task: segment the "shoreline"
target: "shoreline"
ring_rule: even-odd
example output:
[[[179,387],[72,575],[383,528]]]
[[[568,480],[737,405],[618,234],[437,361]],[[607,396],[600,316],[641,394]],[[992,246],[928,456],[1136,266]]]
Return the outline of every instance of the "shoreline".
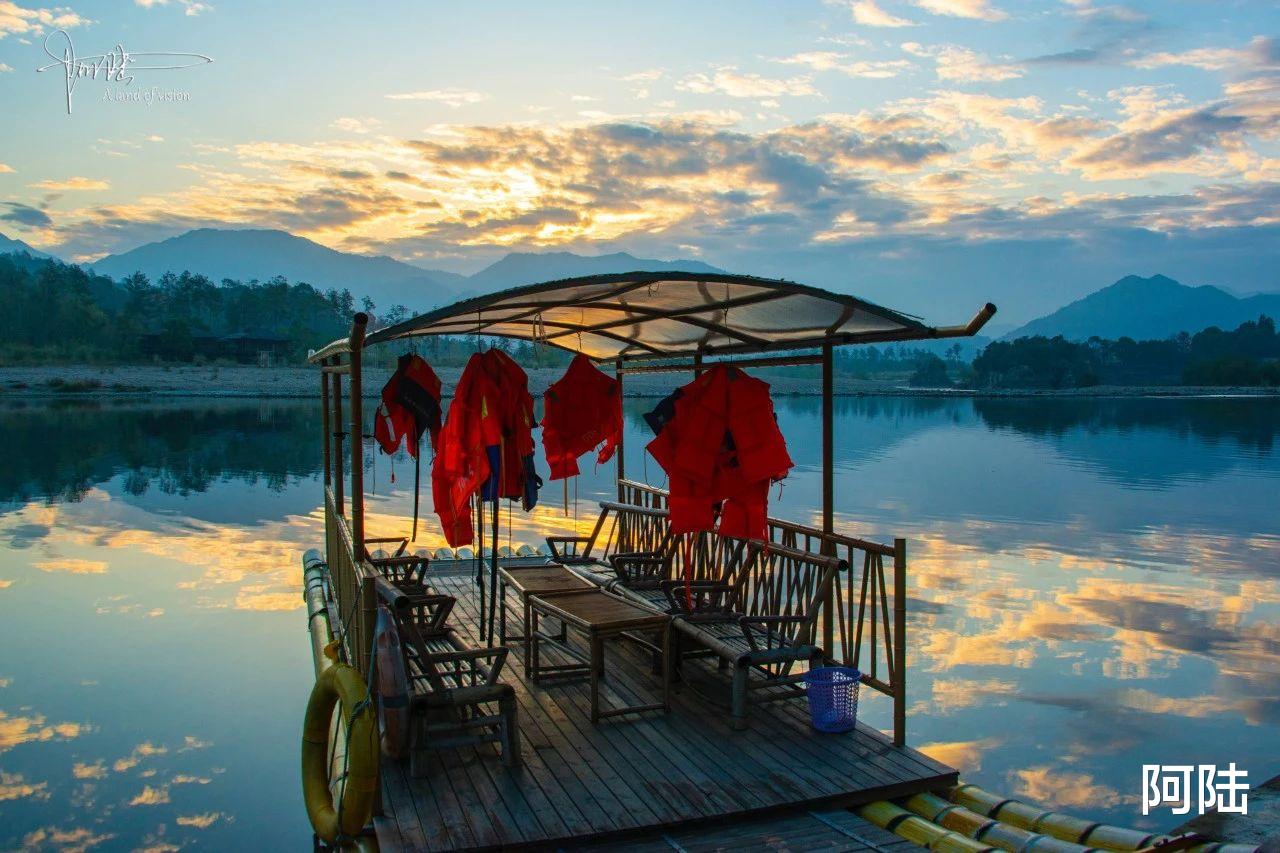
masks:
[[[0,399],[164,398],[169,399],[307,399],[318,396],[318,372],[315,368],[295,366],[270,368],[240,365],[127,365],[105,366],[83,365],[0,366]],[[946,398],[950,397],[991,398],[1035,397],[1039,398],[1280,397],[1280,388],[1191,386],[1100,386],[1064,389],[969,389],[911,388],[900,381],[859,379],[837,374],[834,391],[837,397],[889,396]],[[821,395],[820,381],[813,370],[758,373],[771,385],[774,396],[804,397]],[[632,374],[624,378],[624,398],[651,398],[665,396],[685,381],[683,373]],[[563,373],[560,369],[536,368],[528,370],[530,391],[536,398]],[[366,397],[376,399],[391,370],[387,368],[369,368],[365,377]],[[451,395],[462,368],[452,367],[438,370],[446,397]]]

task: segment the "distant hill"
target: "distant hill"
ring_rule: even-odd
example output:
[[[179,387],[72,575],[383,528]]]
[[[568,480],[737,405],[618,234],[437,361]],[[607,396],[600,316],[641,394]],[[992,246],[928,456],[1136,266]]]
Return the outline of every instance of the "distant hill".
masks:
[[[594,256],[583,256],[568,252],[549,252],[545,253],[512,253],[467,278],[459,287],[471,293],[477,294],[520,285],[580,276],[621,272],[676,270],[695,272],[724,272],[700,261],[690,260],[664,261],[638,258],[623,252]]]
[[[416,267],[385,256],[366,256],[340,252],[283,231],[251,229],[199,229],[159,242],[147,244],[122,254],[106,256],[91,265],[95,272],[121,279],[139,270],[155,281],[167,271],[201,273],[217,283],[226,278],[244,281],[255,279],[264,281],[279,274],[292,282],[306,282],[320,290],[348,288],[357,299],[367,295],[382,309],[401,303],[412,311],[421,311],[453,301],[457,288]]]
[[[34,258],[52,258],[53,256],[47,253],[37,250],[20,240],[10,238],[0,233],[0,254],[17,253],[25,253]]]
[[[1094,336],[1113,340],[1125,336],[1138,340],[1161,340],[1185,331],[1193,334],[1210,326],[1233,330],[1243,322],[1256,319],[1263,314],[1280,319],[1280,294],[1260,294],[1242,299],[1214,286],[1187,286],[1162,275],[1147,277],[1129,276],[1041,318],[1034,320],[1004,336],[1004,340],[1039,335],[1050,337],[1060,335],[1070,340],[1082,341]]]

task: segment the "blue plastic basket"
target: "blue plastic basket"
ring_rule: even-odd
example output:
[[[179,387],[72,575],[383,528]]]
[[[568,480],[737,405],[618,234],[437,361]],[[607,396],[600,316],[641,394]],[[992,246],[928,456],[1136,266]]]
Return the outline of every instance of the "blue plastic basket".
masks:
[[[856,726],[858,695],[861,673],[851,667],[815,667],[802,677],[805,684],[812,726],[817,730],[832,733],[847,732]]]

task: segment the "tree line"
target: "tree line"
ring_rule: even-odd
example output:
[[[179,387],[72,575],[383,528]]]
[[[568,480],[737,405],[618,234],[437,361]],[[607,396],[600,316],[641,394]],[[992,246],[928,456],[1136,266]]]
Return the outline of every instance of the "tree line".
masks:
[[[402,304],[381,311],[366,297],[358,303],[348,289],[321,291],[304,282],[290,282],[282,277],[244,282],[226,279],[219,283],[193,272],[167,273],[154,281],[138,272],[118,282],[76,266],[21,254],[0,255],[0,357],[6,362],[189,362],[202,360],[201,341],[239,336],[271,342],[283,362],[301,364],[309,348],[347,334],[357,309],[373,315],[373,328],[396,323],[410,315]],[[849,347],[836,350],[836,371],[858,378],[900,381],[919,387],[949,387],[1050,389],[1113,385],[1280,385],[1280,340],[1273,319],[1265,316],[1228,331],[1214,327],[1164,340],[1100,339],[1079,342],[1038,336],[990,343],[968,363],[958,344],[938,352],[909,345]],[[561,367],[570,356],[555,348],[506,338],[431,337],[406,344],[437,366],[461,366],[479,346],[499,346],[526,366]],[[406,345],[375,348],[368,357],[373,364],[390,364]]]
[[[1126,336],[1114,341],[1094,337],[1085,342],[1039,336],[990,343],[974,360],[969,382],[973,387],[1051,389],[1114,385],[1280,386],[1280,340],[1273,318],[1263,316],[1229,331],[1212,326],[1192,335],[1185,332],[1166,340],[1136,341]]]

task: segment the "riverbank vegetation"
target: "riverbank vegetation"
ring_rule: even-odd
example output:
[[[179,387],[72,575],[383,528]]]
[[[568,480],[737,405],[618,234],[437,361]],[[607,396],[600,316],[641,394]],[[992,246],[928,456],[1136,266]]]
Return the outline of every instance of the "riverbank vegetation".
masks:
[[[375,315],[375,327],[399,322],[411,313],[400,305],[381,310],[366,298],[359,305],[349,291],[324,291],[279,277],[264,281],[213,281],[199,274],[170,272],[154,282],[138,272],[118,282],[76,266],[20,254],[0,255],[0,361],[6,364],[264,363],[273,365],[302,363],[309,348],[346,334],[357,309]],[[849,347],[836,350],[836,373],[852,378],[893,382],[920,388],[1065,389],[1098,386],[1280,386],[1280,337],[1271,318],[1263,317],[1228,331],[1214,327],[1164,340],[1092,339],[1085,342],[1039,336],[992,342],[976,353],[958,343]],[[461,367],[476,349],[475,337],[430,338],[410,344],[439,367]],[[497,338],[483,342],[507,349],[518,362],[535,368],[567,365],[568,355],[556,348]],[[369,354],[372,365],[390,365],[399,353],[397,348],[379,347]]]

